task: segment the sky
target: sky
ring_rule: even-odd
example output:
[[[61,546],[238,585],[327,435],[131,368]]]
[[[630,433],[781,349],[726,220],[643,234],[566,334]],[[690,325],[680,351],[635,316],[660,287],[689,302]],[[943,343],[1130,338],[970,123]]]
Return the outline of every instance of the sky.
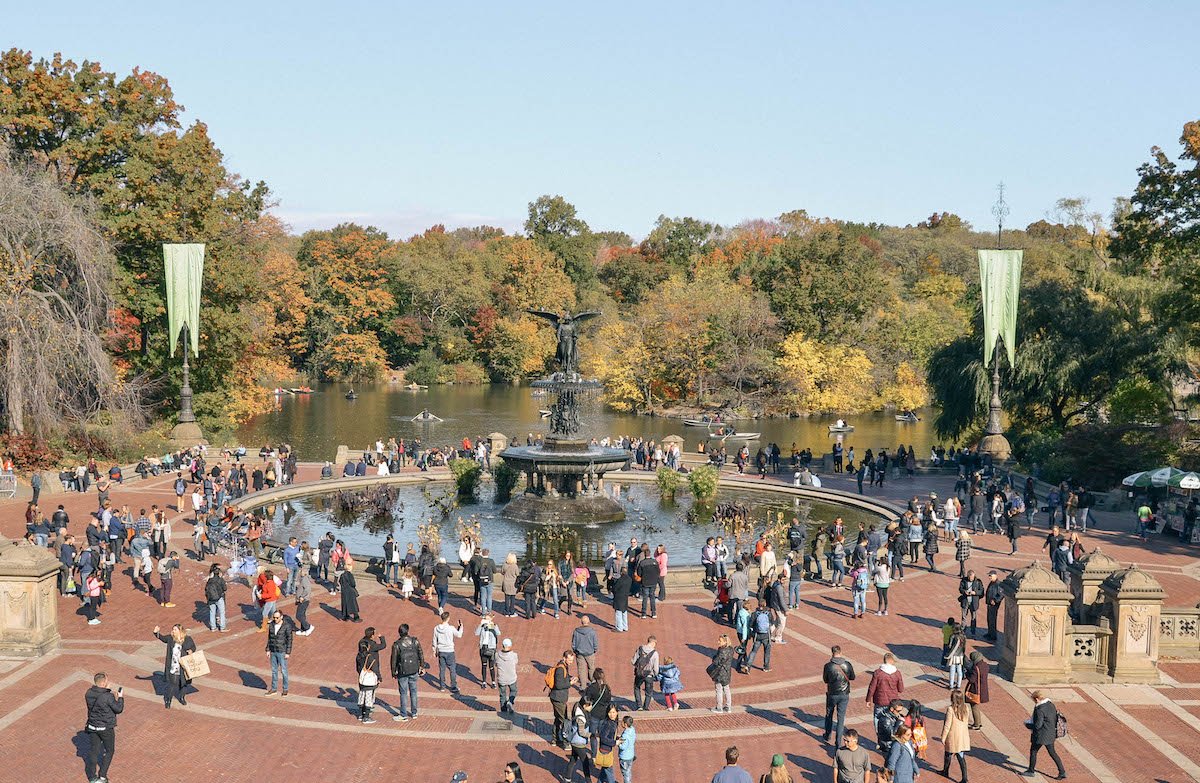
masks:
[[[453,227],[486,224],[519,231],[529,203],[542,193],[565,196],[594,230],[619,230],[644,238],[659,215],[699,217],[725,225],[802,208],[815,216],[906,225],[941,210],[957,213],[979,228],[991,227],[997,182],[1004,181],[1012,227],[1045,218],[1060,197],[1083,197],[1107,216],[1114,197],[1130,195],[1154,144],[1176,155],[1183,123],[1200,119],[1200,2],[1028,2],[939,4],[887,2],[601,2],[225,2],[156,4],[59,0],[51,4],[7,2],[0,16],[0,44],[48,57],[56,52],[124,74],[136,66],[168,77],[188,123],[204,121],[232,171],[271,186],[279,214],[297,232],[355,220],[403,239],[438,222]]]

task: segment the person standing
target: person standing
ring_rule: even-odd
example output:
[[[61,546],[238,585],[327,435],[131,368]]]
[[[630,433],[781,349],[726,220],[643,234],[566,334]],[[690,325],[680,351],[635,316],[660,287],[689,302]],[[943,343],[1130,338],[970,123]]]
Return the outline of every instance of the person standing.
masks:
[[[965,529],[960,529],[956,547],[955,559],[958,561],[960,570],[960,578],[965,577],[966,573],[966,564],[971,555],[971,537]]]
[[[972,718],[969,728],[973,730],[983,730],[981,706],[989,702],[989,690],[988,686],[990,666],[980,651],[974,651],[969,656],[970,668],[964,690],[964,697],[969,706]]]
[[[433,651],[439,662],[439,670],[438,687],[439,691],[445,689],[446,675],[449,671],[449,692],[458,693],[456,674],[455,639],[463,636],[463,626],[460,620],[455,628],[449,624],[449,612],[442,612],[440,616],[442,622],[434,628],[432,645]]]
[[[834,715],[836,711],[836,747],[842,747],[845,732],[844,725],[850,697],[851,681],[855,680],[855,672],[852,664],[841,656],[841,647],[835,644],[831,649],[831,659],[824,665],[823,680],[826,685],[826,709],[823,740],[828,743],[834,730]]]
[[[486,689],[490,685],[494,689],[497,685],[497,672],[496,657],[500,643],[500,631],[494,620],[493,615],[489,612],[484,614],[473,634],[478,637],[478,650],[481,664],[480,689]]]
[[[729,588],[730,602],[729,623],[733,623],[738,615],[740,610],[748,599],[749,581],[749,576],[743,561],[739,558],[736,562],[734,572],[729,578]]]
[[[517,653],[513,651],[511,639],[506,638],[501,643],[501,649],[496,654],[496,678],[499,694],[500,705],[499,710],[500,714],[513,712],[517,695],[517,668],[519,661]]]
[[[656,591],[658,583],[659,571],[659,564],[650,554],[649,545],[642,545],[642,551],[643,555],[637,563],[636,572],[640,580],[642,599],[641,618],[657,619],[656,606]]]
[[[998,640],[998,613],[1004,598],[1004,592],[998,579],[997,571],[990,571],[989,580],[984,591],[984,600],[986,608],[988,632],[987,630],[986,640],[994,642]],[[1013,518],[1010,518],[1010,525],[1013,524]]]
[[[536,601],[537,593],[542,577],[541,569],[534,561],[529,560],[518,578],[520,591],[522,592],[526,613],[526,619],[533,620],[536,615]]]
[[[737,746],[731,746],[725,750],[725,759],[726,765],[713,776],[711,783],[752,783],[752,779],[748,772],[738,765],[740,754]]]
[[[365,725],[377,722],[372,716],[375,700],[375,694],[381,680],[379,654],[386,646],[385,640],[382,636],[376,639],[374,627],[368,627],[359,642],[355,659],[358,689],[359,720]]]
[[[338,579],[339,590],[341,598],[341,607],[342,621],[362,622],[358,601],[359,593],[357,589],[356,581],[353,571],[354,563],[345,557],[344,567]]]
[[[656,636],[650,635],[645,644],[639,646],[632,657],[631,662],[633,666],[633,700],[636,710],[649,711],[654,685],[657,679],[660,665]],[[639,688],[642,694],[639,698]]]
[[[437,599],[437,610],[439,614],[445,612],[445,606],[448,600],[449,581],[453,574],[453,571],[446,561],[444,557],[439,557],[433,568],[433,584]]]
[[[714,713],[731,713],[732,707],[731,680],[735,651],[728,634],[723,634],[718,638],[717,649],[707,670],[709,675],[713,682],[715,691],[715,707],[709,710]]]
[[[632,579],[626,567],[622,566],[613,586],[614,629],[618,632],[628,632],[628,610],[630,593],[633,587]]]
[[[297,635],[308,636],[315,630],[315,626],[310,624],[307,620],[307,612],[311,605],[312,585],[312,578],[309,568],[301,568],[295,594],[295,619],[299,628],[296,632]]]
[[[287,547],[283,549],[283,560],[284,566],[287,571],[287,578],[282,592],[285,596],[294,594],[300,568],[299,555],[300,549],[297,538],[293,536],[289,538]]]
[[[175,624],[168,635],[159,634],[160,627],[156,625],[153,630],[154,636],[167,645],[163,674],[165,685],[164,702],[167,709],[171,708],[173,699],[178,699],[179,703],[186,706],[186,702],[183,691],[191,683],[180,660],[184,656],[196,651],[196,645],[190,636],[185,633],[182,625]]]
[[[912,730],[901,723],[893,736],[894,740],[891,744],[885,767],[890,774],[892,783],[914,783],[919,771],[915,748],[912,741]]]
[[[899,700],[904,691],[904,683],[902,674],[895,665],[896,661],[895,655],[890,652],[884,654],[882,664],[872,673],[866,696],[866,703],[873,705],[873,722],[877,724],[881,714],[888,710],[894,701]]]
[[[292,650],[293,636],[293,625],[290,620],[285,620],[282,612],[276,609],[272,613],[266,626],[267,635],[265,649],[268,653],[271,671],[271,682],[266,694],[271,695],[276,692],[277,686],[281,685],[280,696],[288,697],[288,661]]]
[[[770,661],[772,643],[770,612],[767,608],[758,604],[748,618],[748,630],[753,639],[753,643],[750,649],[745,666],[746,671],[752,668],[759,648],[763,648],[764,652],[762,671],[771,672]]]
[[[962,614],[961,622],[965,628],[968,616],[970,619],[970,633],[973,638],[977,632],[977,612],[980,599],[984,592],[982,581],[977,578],[972,568],[960,581],[959,591]]]
[[[494,583],[494,578],[497,571],[496,563],[490,556],[490,549],[484,548],[481,554],[477,554],[473,562],[473,578],[478,596],[478,605],[481,615],[488,615],[492,613],[492,606]]]
[[[968,780],[965,754],[971,749],[968,725],[968,712],[962,691],[954,690],[950,692],[950,703],[946,711],[941,736],[944,749],[944,762],[941,775],[949,779],[951,758],[956,758],[964,783]]]
[[[1030,695],[1036,703],[1031,717],[1025,724],[1031,731],[1031,744],[1028,769],[1022,773],[1027,777],[1033,777],[1036,773],[1036,762],[1039,750],[1044,747],[1056,765],[1059,780],[1066,779],[1066,771],[1054,745],[1058,735],[1058,713],[1054,704],[1040,691],[1035,691]]]
[[[393,677],[397,679],[400,699],[399,714],[393,716],[393,721],[406,722],[417,717],[418,710],[417,697],[417,687],[420,674],[426,666],[419,640],[409,634],[409,624],[401,624],[398,628],[398,639],[392,646],[390,660],[390,669]]]
[[[595,667],[595,657],[598,652],[598,638],[595,628],[591,626],[589,615],[580,614],[580,625],[574,629],[571,641],[571,648],[575,655],[576,671],[577,680],[581,683],[587,683],[591,681],[593,671]]]
[[[621,718],[621,732],[617,740],[618,760],[622,775],[622,783],[633,783],[633,764],[636,759],[636,733],[632,716],[626,715]]]
[[[124,710],[123,688],[118,687],[115,694],[111,691],[106,673],[101,672],[94,675],[93,684],[85,693],[85,705],[87,709],[85,728],[90,744],[90,749],[86,764],[86,773],[89,781],[107,781],[107,774],[115,753],[115,730],[117,723],[117,716]]]
[[[179,566],[178,552],[173,550],[170,555],[159,560],[157,568],[161,580],[160,592],[160,607],[171,608],[177,605],[170,601],[173,585],[173,573]]]
[[[868,778],[871,771],[870,757],[867,751],[859,746],[859,735],[855,729],[848,729],[845,733],[842,747],[835,753],[834,766],[835,774],[834,783],[869,783]]]
[[[563,749],[567,749],[568,744],[565,732],[567,725],[567,702],[570,687],[578,682],[569,673],[571,664],[574,654],[569,650],[564,652],[562,656],[547,675],[546,681],[549,691],[549,698],[554,716],[553,722],[551,743]]]
[[[205,584],[205,596],[208,609],[210,631],[227,631],[225,598],[226,592],[226,584],[222,576],[220,565],[215,563],[210,567],[209,576]]]

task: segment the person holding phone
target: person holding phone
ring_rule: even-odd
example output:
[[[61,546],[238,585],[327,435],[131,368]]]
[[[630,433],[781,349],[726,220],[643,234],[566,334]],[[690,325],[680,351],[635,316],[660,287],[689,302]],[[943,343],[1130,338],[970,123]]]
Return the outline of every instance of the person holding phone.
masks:
[[[118,687],[115,694],[111,691],[106,673],[101,672],[94,674],[93,685],[85,693],[85,703],[87,710],[85,729],[90,741],[90,751],[86,763],[86,773],[89,781],[107,780],[107,774],[115,752],[115,730],[118,716],[124,709],[123,688]]]

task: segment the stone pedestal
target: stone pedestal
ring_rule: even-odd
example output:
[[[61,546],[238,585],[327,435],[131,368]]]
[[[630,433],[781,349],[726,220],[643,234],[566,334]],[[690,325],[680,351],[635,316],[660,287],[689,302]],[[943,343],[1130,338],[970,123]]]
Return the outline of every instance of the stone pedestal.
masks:
[[[1065,630],[1069,622],[1067,611],[1073,597],[1061,580],[1035,561],[1029,566],[1015,571],[1000,583],[1005,594],[1004,611],[1004,642],[1000,655],[1000,672],[1017,684],[1045,684],[1067,682],[1069,670],[1069,658],[1064,642]]]
[[[1100,586],[1106,601],[1111,604],[1113,615],[1113,653],[1110,658],[1110,669],[1114,682],[1135,683],[1159,683],[1160,677],[1157,665],[1159,650],[1160,624],[1165,591],[1151,575],[1134,567],[1113,573]]]
[[[1074,606],[1080,624],[1097,624],[1099,617],[1106,614],[1104,597],[1100,589],[1101,584],[1112,574],[1120,569],[1120,564],[1097,547],[1093,552],[1084,556],[1070,566],[1071,576],[1071,590],[1074,596]]]
[[[58,647],[61,642],[57,624],[57,581],[59,565],[51,550],[42,547],[18,546],[0,536],[0,656],[21,657],[38,657]]]
[[[168,439],[173,449],[188,449],[203,443],[207,443],[199,427],[194,421],[188,422],[181,421],[172,430]]]
[[[494,432],[487,436],[494,468],[497,463],[502,460],[500,455],[508,446],[508,438],[502,433]]]
[[[1012,449],[1010,444],[1006,437],[1002,434],[988,434],[981,439],[978,445],[979,453],[991,455],[995,461],[1005,462],[1011,457]]]

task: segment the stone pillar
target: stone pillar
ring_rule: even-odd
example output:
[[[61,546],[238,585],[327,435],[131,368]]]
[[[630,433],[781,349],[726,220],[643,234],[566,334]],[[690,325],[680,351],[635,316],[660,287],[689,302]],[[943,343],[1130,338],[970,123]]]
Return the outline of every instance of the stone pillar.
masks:
[[[508,446],[508,439],[504,434],[497,432],[492,432],[488,437],[493,469],[503,459],[499,456]]]
[[[1101,586],[1105,599],[1111,603],[1113,615],[1113,649],[1110,658],[1110,671],[1114,682],[1158,684],[1160,680],[1157,664],[1159,653],[1160,622],[1165,592],[1155,578],[1133,565],[1128,569],[1115,572],[1105,579]]]
[[[1100,589],[1101,584],[1113,573],[1120,569],[1120,563],[1097,548],[1070,566],[1071,576],[1071,590],[1074,596],[1074,607],[1080,624],[1096,624],[1099,617],[1107,613],[1104,609],[1104,599]]]
[[[51,550],[42,547],[18,546],[0,536],[0,655],[27,658],[38,657],[60,646],[60,637],[57,625],[57,580],[60,565]]]
[[[1060,579],[1035,561],[1029,566],[1015,571],[1000,583],[1005,594],[1004,611],[1004,642],[1000,655],[1000,672],[1017,684],[1043,684],[1062,683],[1068,680],[1069,658],[1064,641],[1068,621],[1068,608],[1073,597]]]

